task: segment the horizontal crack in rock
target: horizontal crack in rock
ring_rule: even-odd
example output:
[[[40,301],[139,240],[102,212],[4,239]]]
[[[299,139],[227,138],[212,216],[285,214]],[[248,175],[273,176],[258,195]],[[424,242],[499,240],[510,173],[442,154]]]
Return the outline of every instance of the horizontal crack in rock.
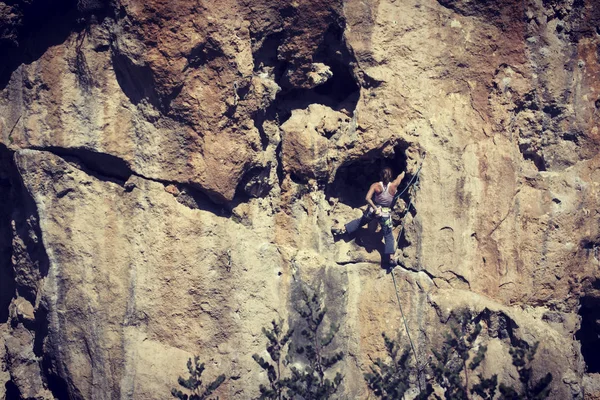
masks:
[[[74,163],[78,168],[87,174],[96,178],[102,181],[109,181],[124,186],[125,183],[133,173],[126,161],[116,156],[105,153],[96,152],[88,149],[80,148],[68,148],[51,146],[49,147],[39,147],[35,146],[29,148],[33,150],[49,152],[57,156],[70,163]]]
[[[437,277],[432,274],[428,271],[424,269],[420,270],[414,269],[416,268],[411,268],[406,266],[398,265],[396,268],[400,269],[406,272],[418,273],[421,272],[425,274],[432,282],[437,288],[439,286],[435,283],[435,279],[440,277]]]
[[[471,287],[470,282],[462,275],[459,274],[451,270],[448,270],[443,272],[448,272],[455,276],[458,280],[462,282],[467,284],[470,291]]]
[[[336,261],[336,264],[341,265],[353,265],[366,263],[369,264],[380,264],[380,262],[373,261],[367,260],[361,260],[363,261],[355,260],[351,260],[347,261]]]
[[[47,152],[59,157],[85,173],[101,181],[115,183],[130,192],[136,186],[129,183],[132,176],[148,181],[159,183],[165,187],[172,185],[178,188],[178,194],[172,193],[179,203],[191,209],[198,209],[210,212],[218,216],[230,217],[230,210],[214,202],[202,190],[198,185],[149,177],[133,171],[125,160],[113,155],[92,151],[88,149],[55,147],[33,147],[29,149]],[[64,197],[68,192],[61,192],[56,196]]]

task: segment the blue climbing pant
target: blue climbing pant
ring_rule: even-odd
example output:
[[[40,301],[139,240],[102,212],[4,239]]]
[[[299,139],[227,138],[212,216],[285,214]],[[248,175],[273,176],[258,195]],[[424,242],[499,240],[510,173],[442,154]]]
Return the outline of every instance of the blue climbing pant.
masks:
[[[346,231],[351,235],[361,227],[369,223],[375,218],[377,218],[383,232],[385,244],[384,249],[384,254],[389,255],[393,254],[395,251],[395,243],[392,230],[392,220],[390,215],[380,216],[376,216],[373,210],[369,207],[362,217],[354,220],[345,225]]]

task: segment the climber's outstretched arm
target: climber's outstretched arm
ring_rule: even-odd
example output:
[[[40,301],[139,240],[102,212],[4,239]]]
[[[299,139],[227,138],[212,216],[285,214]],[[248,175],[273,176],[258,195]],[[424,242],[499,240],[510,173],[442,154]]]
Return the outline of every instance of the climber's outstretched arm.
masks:
[[[405,175],[405,174],[404,170],[402,173],[397,176],[397,177],[392,183],[394,186],[395,187],[397,188],[400,184]]]

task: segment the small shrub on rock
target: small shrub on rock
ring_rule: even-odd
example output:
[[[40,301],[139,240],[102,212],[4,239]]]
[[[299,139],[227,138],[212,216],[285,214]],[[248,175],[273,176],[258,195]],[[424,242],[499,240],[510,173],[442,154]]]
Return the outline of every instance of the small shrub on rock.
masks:
[[[185,389],[186,393],[178,389],[173,388],[171,391],[172,396],[181,400],[207,400],[218,387],[224,382],[227,377],[223,374],[219,376],[212,382],[208,385],[202,387],[201,376],[205,368],[204,363],[199,363],[199,357],[195,355],[193,365],[191,357],[187,362],[187,366],[190,376],[186,379],[179,377],[178,382],[181,387]]]
[[[282,322],[278,323],[273,319],[271,329],[263,328],[262,331],[268,340],[266,349],[271,361],[268,361],[256,354],[253,355],[253,359],[257,362],[262,369],[267,372],[267,376],[269,380],[269,387],[260,384],[259,389],[261,394],[259,400],[270,399],[274,399],[283,400],[288,398],[283,395],[286,384],[286,380],[282,378],[282,374],[281,367],[287,365],[286,358],[282,359],[282,355],[292,336],[293,330],[288,330],[284,335],[281,328]]]
[[[343,358],[343,353],[328,350],[332,343],[339,329],[339,325],[329,323],[329,329],[325,328],[324,320],[327,310],[322,304],[315,290],[304,285],[301,289],[302,295],[300,303],[295,309],[301,318],[297,325],[300,332],[290,346],[290,362],[299,361],[290,367],[291,376],[286,379],[287,394],[294,399],[308,399],[315,400],[328,399],[336,393],[343,379],[342,375],[338,371],[332,379],[328,378],[326,372]]]
[[[482,329],[481,324],[472,320],[466,311],[457,316],[458,324],[451,325],[451,331],[445,335],[445,339],[439,352],[433,349],[433,353],[435,358],[432,368],[434,377],[436,381],[445,391],[445,395],[447,399],[468,399],[469,377],[469,370],[474,371],[481,363],[485,357],[487,347],[483,345],[479,346],[477,352],[471,362],[468,364],[472,351],[475,347],[475,342]],[[477,386],[477,390],[486,391],[490,382],[485,381],[485,388]],[[485,379],[480,376],[480,385]],[[464,374],[464,382],[460,374]],[[496,376],[489,379],[497,380]]]
[[[328,329],[325,320],[327,311],[315,290],[304,284],[301,288],[301,299],[295,309],[300,318],[293,324],[293,328],[284,334],[282,328],[282,322],[271,321],[272,328],[263,328],[263,333],[267,338],[267,352],[271,360],[267,360],[254,353],[253,358],[266,373],[269,380],[269,386],[262,384],[258,387],[261,394],[259,399],[296,400],[321,400],[331,398],[337,391],[343,379],[339,371],[331,380],[328,371],[343,358],[343,353],[335,351],[333,341],[339,329],[338,325],[330,323]]]
[[[513,360],[513,364],[517,369],[522,388],[517,389],[501,384],[499,389],[501,394],[500,397],[501,400],[520,400],[524,399],[531,400],[542,400],[548,398],[551,390],[550,385],[553,379],[552,373],[548,373],[536,382],[532,382],[533,377],[531,364],[537,351],[539,341],[532,346],[522,340],[518,340],[514,346],[509,350]]]
[[[401,353],[399,344],[395,340],[391,339],[384,333],[382,333],[389,361],[377,358],[370,367],[371,372],[363,374],[369,388],[375,396],[384,400],[402,399],[410,386],[411,367],[409,365],[410,351],[410,347],[405,347]],[[426,399],[433,391],[431,385],[427,385],[426,391],[421,393],[416,399]]]

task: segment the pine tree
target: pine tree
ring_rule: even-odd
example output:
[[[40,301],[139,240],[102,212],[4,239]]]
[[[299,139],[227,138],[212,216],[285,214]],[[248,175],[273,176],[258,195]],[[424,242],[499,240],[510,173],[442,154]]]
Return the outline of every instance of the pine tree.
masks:
[[[490,378],[484,378],[480,373],[479,376],[480,382],[471,388],[471,393],[476,394],[480,397],[485,400],[493,400],[495,395],[498,383],[498,379],[496,373]]]
[[[401,399],[410,386],[410,368],[408,364],[410,355],[410,348],[406,347],[399,356],[399,345],[384,333],[382,334],[385,344],[387,355],[391,361],[389,363],[377,358],[370,367],[371,373],[364,373],[364,377],[370,390],[378,397],[384,400]]]
[[[523,399],[532,400],[540,400],[548,398],[551,390],[550,384],[553,379],[552,374],[548,373],[538,381],[532,384],[532,372],[531,363],[537,351],[539,341],[532,346],[523,340],[518,340],[514,346],[509,351],[513,360],[513,364],[517,369],[522,388],[519,392],[513,388],[508,387],[503,384],[500,385],[500,400],[519,400]]]
[[[458,324],[451,325],[451,333],[446,333],[444,342],[440,352],[433,350],[436,361],[432,368],[436,382],[445,389],[445,397],[449,400],[460,400],[469,399],[469,370],[473,371],[480,365],[484,358],[487,350],[486,346],[479,346],[477,353],[471,362],[467,365],[471,351],[475,346],[475,342],[482,329],[480,322],[474,323],[467,310],[457,316]],[[492,396],[495,391],[495,385],[491,388],[492,383],[497,381],[497,376],[487,379],[479,375],[480,383],[471,389],[471,393],[484,394],[481,396]],[[464,384],[461,376],[461,372],[465,374]]]
[[[382,333],[386,349],[390,362],[384,362],[378,357],[370,367],[371,373],[364,373],[364,377],[370,390],[378,397],[384,400],[394,400],[404,398],[404,394],[410,387],[410,380],[411,370],[409,365],[410,353],[410,348],[406,346],[399,356],[400,346],[395,340],[391,339],[384,333]],[[415,400],[423,400],[428,399],[433,392],[433,386],[428,383],[424,391],[421,391]]]
[[[339,329],[338,325],[331,323],[327,331],[324,327],[324,318],[327,311],[313,289],[306,287],[301,287],[301,303],[296,309],[301,318],[299,325],[303,328],[290,345],[289,358],[290,363],[296,358],[305,363],[302,367],[290,366],[290,376],[285,381],[288,396],[293,399],[317,400],[328,399],[336,393],[343,378],[339,371],[332,380],[326,377],[326,372],[344,357],[342,352],[331,353],[326,350],[332,343]],[[323,333],[324,329],[328,333]]]
[[[278,323],[274,320],[272,322],[272,329],[262,328],[263,334],[267,337],[268,341],[266,349],[271,359],[271,362],[267,361],[262,357],[257,354],[253,354],[253,359],[259,364],[261,368],[267,372],[267,376],[269,380],[269,388],[261,384],[259,388],[261,395],[259,399],[265,399],[282,400],[287,399],[283,394],[285,386],[285,382],[281,374],[282,354],[293,333],[293,329],[289,330],[284,335],[281,329],[282,321]]]
[[[501,384],[498,388],[498,377],[495,373],[489,379],[478,373],[478,383],[469,388],[469,373],[474,373],[485,358],[488,346],[482,345],[476,346],[475,342],[482,330],[480,323],[473,321],[466,310],[456,316],[457,323],[451,325],[451,331],[447,333],[440,351],[432,350],[435,357],[431,366],[432,375],[439,386],[445,390],[444,398],[448,400],[461,400],[468,399],[469,392],[484,400],[494,400],[499,389],[500,393],[499,400],[542,400],[548,398],[551,388],[552,374],[548,373],[537,382],[532,383],[532,369],[531,364],[537,351],[538,343],[532,346],[521,340],[513,341],[513,346],[509,351],[517,368],[521,384],[519,388],[514,388]],[[408,348],[401,352],[397,343],[383,334],[387,353],[390,360],[385,362],[378,358],[370,367],[371,372],[364,374],[368,387],[380,399],[401,399],[410,386],[409,377],[411,373]],[[420,400],[428,399],[430,395],[441,400],[434,392],[430,383],[415,399]],[[474,348],[478,349],[471,359]]]
[[[485,400],[491,400],[495,397],[496,390],[498,383],[497,375],[495,374],[490,378],[485,378],[482,374],[478,374],[479,382],[473,386],[470,390],[471,394],[476,394],[480,397]],[[473,371],[479,366],[484,359],[487,351],[487,346],[481,344],[478,349],[477,353],[474,358],[469,365],[469,369]]]
[[[205,368],[204,363],[199,364],[199,357],[195,355],[193,366],[192,363],[192,359],[190,358],[187,363],[187,367],[190,375],[188,379],[185,379],[181,377],[178,378],[178,384],[191,393],[184,393],[180,390],[173,388],[171,391],[172,396],[182,400],[207,400],[212,393],[224,382],[226,378],[223,374],[219,376],[211,383],[207,387],[202,388],[201,376]]]

